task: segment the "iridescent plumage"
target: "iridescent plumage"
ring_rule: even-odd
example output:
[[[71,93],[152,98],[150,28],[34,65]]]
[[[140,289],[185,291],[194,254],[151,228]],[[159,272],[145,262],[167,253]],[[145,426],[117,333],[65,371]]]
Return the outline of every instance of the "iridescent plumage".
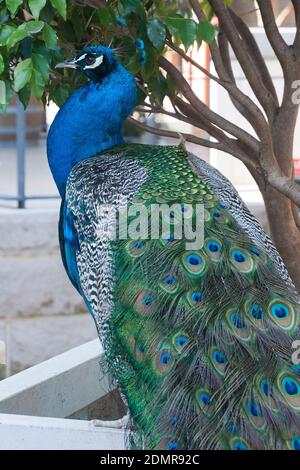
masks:
[[[128,447],[152,449],[300,449],[300,374],[292,362],[292,341],[299,338],[299,299],[281,259],[272,243],[226,179],[206,163],[177,146],[152,146],[120,143],[74,162],[65,184],[60,223],[60,235],[63,258],[70,278],[82,295],[96,323],[105,351],[108,370],[116,381],[129,406],[130,419]],[[198,249],[186,249],[185,239],[178,239],[171,233],[161,233],[158,239],[109,239],[112,213],[99,211],[103,203],[114,209],[126,203],[142,203],[149,211],[152,204],[178,204],[188,218],[195,218],[195,204],[204,204],[204,245]],[[176,226],[179,214],[175,211],[172,217],[172,227]]]

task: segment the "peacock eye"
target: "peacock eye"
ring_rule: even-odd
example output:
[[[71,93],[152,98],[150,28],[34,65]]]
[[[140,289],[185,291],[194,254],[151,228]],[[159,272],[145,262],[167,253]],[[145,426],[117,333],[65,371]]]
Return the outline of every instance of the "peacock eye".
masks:
[[[89,54],[87,54],[85,58],[85,60],[88,65],[93,65],[91,64],[95,63],[95,59],[96,61],[95,57]]]

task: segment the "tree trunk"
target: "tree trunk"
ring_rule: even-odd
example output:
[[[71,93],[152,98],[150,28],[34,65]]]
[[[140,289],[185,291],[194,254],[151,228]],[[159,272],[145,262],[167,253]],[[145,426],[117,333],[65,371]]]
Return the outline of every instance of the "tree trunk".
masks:
[[[291,201],[270,186],[265,189],[261,189],[264,200],[272,237],[273,240],[281,256],[298,291],[300,292],[300,233],[296,225]]]
[[[300,232],[297,223],[297,209],[290,200],[269,185],[266,187],[260,182],[259,184],[264,200],[272,238],[281,256],[298,291],[300,292]],[[281,111],[271,126],[274,152],[281,169],[285,175],[292,178],[294,173],[293,168],[293,147],[295,126],[298,108],[287,100],[285,104],[285,112]]]

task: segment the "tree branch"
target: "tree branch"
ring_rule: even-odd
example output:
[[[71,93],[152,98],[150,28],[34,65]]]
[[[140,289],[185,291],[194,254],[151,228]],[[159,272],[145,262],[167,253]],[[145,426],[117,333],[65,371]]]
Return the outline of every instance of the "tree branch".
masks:
[[[220,150],[224,150],[223,144],[219,142],[215,142],[195,136],[191,134],[175,132],[164,129],[160,129],[155,127],[149,126],[146,124],[142,123],[131,117],[127,118],[127,120],[129,123],[140,129],[153,134],[161,136],[179,139],[181,134],[185,139],[185,140],[205,147],[218,149]]]
[[[273,98],[271,94],[260,80],[255,71],[256,70],[256,66],[251,55],[249,55],[245,42],[240,36],[239,32],[232,18],[228,8],[225,5],[223,0],[209,0],[209,2],[213,8],[225,33],[249,83],[253,91],[269,118],[271,119],[276,111]]]
[[[169,73],[178,85],[181,92],[193,107],[207,119],[224,131],[241,140],[255,151],[256,151],[258,142],[255,138],[245,131],[213,111],[200,100],[192,90],[188,83],[177,68],[164,57],[160,56],[159,59],[159,64],[165,71]]]
[[[294,50],[295,53],[298,58],[300,58],[300,8],[299,1],[297,0],[292,0],[293,8],[294,6],[296,25],[297,29],[293,46]]]
[[[279,107],[278,99],[274,84],[267,66],[255,39],[248,26],[232,9],[228,9],[236,26],[241,36],[245,42],[248,48],[250,54],[253,59],[256,66],[256,70],[268,90],[272,95],[274,102],[275,106]]]
[[[210,45],[210,52],[216,70],[220,78],[225,82],[232,82],[232,86],[235,86],[238,91],[243,94],[236,86],[234,75],[232,71],[228,48],[228,41],[225,34],[219,33],[219,40],[221,36],[221,43],[217,44]],[[235,99],[230,95],[231,100],[240,113],[248,120],[259,135],[262,128],[266,129],[267,124],[260,110],[250,98],[246,94],[247,101],[242,102]],[[200,3],[196,0],[190,0],[190,4],[199,21],[200,21],[206,18],[201,8]],[[251,116],[250,110],[253,112]]]
[[[229,52],[229,45],[228,40],[221,28],[218,37],[218,47],[212,48],[212,56],[214,64],[219,75],[222,74],[229,75],[235,87],[239,90],[237,87],[235,78],[233,73],[231,60]],[[232,102],[238,111],[246,118],[260,137],[262,131],[266,132],[268,125],[260,108],[246,95],[245,105],[236,99],[229,93]]]
[[[196,15],[199,22],[207,19],[201,7],[199,0],[189,0],[189,2],[195,14]]]
[[[291,52],[290,49],[282,37],[280,33],[276,24],[273,8],[270,0],[257,0],[265,30],[269,41],[277,57],[280,62],[282,67],[285,71],[288,69],[291,56]]]

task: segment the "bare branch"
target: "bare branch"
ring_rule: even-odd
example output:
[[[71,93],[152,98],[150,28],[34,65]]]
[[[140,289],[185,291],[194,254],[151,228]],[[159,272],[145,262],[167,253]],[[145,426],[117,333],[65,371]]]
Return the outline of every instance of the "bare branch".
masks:
[[[142,123],[131,117],[127,118],[127,120],[129,123],[140,129],[153,134],[161,136],[179,139],[180,137],[179,133],[146,125],[146,124]],[[180,133],[185,139],[187,141],[210,148],[216,148],[214,149],[224,150],[223,144],[219,142],[210,141],[210,140],[197,137],[191,134],[184,133]]]
[[[256,66],[256,71],[261,77],[262,81],[265,85],[268,90],[272,95],[276,106],[279,106],[277,94],[269,70],[266,65],[265,61],[255,39],[248,26],[231,8],[230,13],[235,24],[241,36],[247,45],[250,54]]]
[[[252,57],[248,54],[248,50],[244,41],[240,36],[239,32],[232,18],[228,8],[225,5],[223,0],[209,0],[209,2],[213,8],[226,35],[238,60],[249,83],[253,91],[270,120],[276,111],[273,98],[256,73],[256,67]]]
[[[247,132],[242,129],[221,116],[213,111],[200,100],[193,91],[178,69],[164,57],[159,57],[159,64],[163,69],[169,73],[178,85],[182,93],[192,106],[207,119],[220,128],[235,137],[241,140],[255,151],[257,150],[258,141]]]
[[[299,1],[297,0],[292,0],[293,8],[294,6],[296,25],[297,29],[293,46],[294,50],[295,53],[298,58],[300,57],[300,8]]]
[[[232,81],[235,86],[235,79],[231,67],[231,63],[228,51],[228,41],[225,35],[222,35],[223,40],[221,40],[220,49],[216,43],[210,46],[210,52],[216,70],[219,76],[224,82],[228,82]],[[242,103],[239,99],[239,102],[230,95],[233,102],[236,107],[243,116],[250,121],[254,129],[258,132],[262,127],[262,122],[265,121],[263,116],[262,114],[258,122],[257,117],[260,113],[260,110],[251,99],[247,96],[247,102]],[[190,0],[190,4],[199,21],[200,21],[206,18],[201,8],[200,3],[196,0]],[[252,110],[253,116],[251,118],[250,108]],[[223,51],[220,50],[223,45]],[[240,90],[236,86],[236,90]],[[263,126],[265,128],[266,121]]]
[[[206,17],[201,7],[199,0],[189,0],[189,2],[194,12],[198,19],[198,21],[206,20]]]
[[[233,94],[228,93],[232,102],[236,108],[249,122],[258,135],[261,136],[261,132],[268,132],[268,124],[259,107],[246,95],[243,95],[247,98],[242,101],[235,99]],[[212,58],[219,75],[227,74],[231,79],[235,87],[239,90],[236,85],[236,81],[233,73],[231,60],[229,52],[229,44],[227,38],[221,27],[218,37],[218,46],[211,49]]]
[[[272,187],[278,190],[278,191],[286,196],[300,208],[300,190],[299,185],[287,177],[279,171],[270,171],[267,176],[267,180]]]
[[[270,0],[257,0],[265,30],[269,41],[274,51],[282,66],[283,70],[287,70],[288,69],[291,56],[291,52],[288,46],[281,35],[276,24],[273,8]]]
[[[139,112],[152,114],[161,114],[166,115],[180,121],[185,122],[192,125],[193,126],[202,130],[207,131],[201,123],[199,119],[196,120],[191,117],[184,116],[184,115],[179,112],[172,112],[168,111],[161,107],[150,107],[148,108],[138,107],[134,109]],[[198,114],[197,117],[198,119]]]
[[[256,168],[258,163],[258,158],[259,152],[255,153],[252,149],[238,139],[233,139],[229,137],[222,131],[218,128],[214,126],[186,102],[180,98],[176,96],[176,104],[180,110],[187,116],[200,121],[202,129],[207,131],[209,135],[210,135],[220,142],[222,142],[224,146],[223,151],[232,155],[244,163],[249,167]]]
[[[195,121],[198,121],[202,129],[206,131],[208,134],[220,141],[226,142],[230,139],[222,130],[215,126],[207,119],[188,103],[183,100],[178,96],[177,96],[174,101],[179,110],[189,118]]]

